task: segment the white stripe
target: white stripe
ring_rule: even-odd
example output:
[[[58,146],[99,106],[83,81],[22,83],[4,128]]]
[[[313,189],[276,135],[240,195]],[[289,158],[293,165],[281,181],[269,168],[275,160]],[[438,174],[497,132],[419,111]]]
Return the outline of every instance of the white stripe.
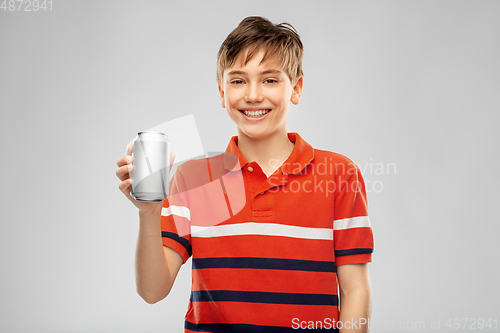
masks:
[[[266,223],[246,222],[246,223],[212,226],[207,227],[197,226],[191,226],[191,233],[192,237],[216,237],[242,235],[255,235],[280,236],[296,238],[314,239],[333,240],[333,230],[329,228],[316,228],[302,227],[270,223]]]
[[[367,227],[371,227],[370,221],[368,216],[362,216],[360,217],[356,217],[343,219],[334,221],[334,230],[341,230],[353,228]]]
[[[177,216],[184,217],[190,220],[190,211],[187,207],[183,206],[175,206],[171,205],[167,208],[163,207],[162,210],[161,214],[162,216],[177,215]]]

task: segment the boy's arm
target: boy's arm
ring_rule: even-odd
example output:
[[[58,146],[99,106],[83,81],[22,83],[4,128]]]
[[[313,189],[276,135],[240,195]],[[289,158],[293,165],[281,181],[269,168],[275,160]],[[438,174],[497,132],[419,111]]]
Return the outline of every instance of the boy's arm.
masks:
[[[162,245],[160,212],[153,214],[144,214],[139,211],[140,223],[136,252],[136,285],[138,294],[149,304],[153,304],[163,299],[169,294],[183,261],[182,256],[172,249]]]
[[[369,276],[367,263],[361,264],[349,264],[337,266],[337,275],[339,283],[340,293],[340,315],[339,320],[343,325],[338,327],[343,327],[339,333],[367,333],[369,330],[368,323],[371,316],[371,286]]]
[[[117,162],[118,169],[115,174],[122,181],[118,187],[125,195],[139,210],[139,218],[140,222],[136,253],[136,286],[138,294],[147,302],[151,304],[158,302],[167,296],[171,289],[177,274],[183,262],[183,258],[177,252],[170,248],[163,246],[162,241],[161,214],[163,202],[144,202],[135,200],[130,194],[131,181],[129,172],[133,169],[133,156],[132,158],[133,144],[127,147],[126,155],[121,157]],[[176,154],[172,152],[170,158],[172,167]]]

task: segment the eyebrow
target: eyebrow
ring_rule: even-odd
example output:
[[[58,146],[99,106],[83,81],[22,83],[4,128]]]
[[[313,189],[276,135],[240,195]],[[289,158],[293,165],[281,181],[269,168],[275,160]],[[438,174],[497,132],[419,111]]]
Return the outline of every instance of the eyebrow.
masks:
[[[282,73],[282,71],[274,69],[270,69],[261,72],[260,75],[269,74],[278,74]],[[228,72],[228,75],[247,75],[248,73],[243,71],[235,70]]]

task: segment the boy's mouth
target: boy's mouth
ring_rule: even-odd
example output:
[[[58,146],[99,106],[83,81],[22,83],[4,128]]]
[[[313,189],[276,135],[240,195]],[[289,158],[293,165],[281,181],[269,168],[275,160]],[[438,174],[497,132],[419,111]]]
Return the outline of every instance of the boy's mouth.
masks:
[[[261,117],[265,115],[271,111],[271,109],[263,109],[261,110],[250,111],[248,110],[238,110],[242,113],[246,115],[245,116],[252,118],[257,118]]]

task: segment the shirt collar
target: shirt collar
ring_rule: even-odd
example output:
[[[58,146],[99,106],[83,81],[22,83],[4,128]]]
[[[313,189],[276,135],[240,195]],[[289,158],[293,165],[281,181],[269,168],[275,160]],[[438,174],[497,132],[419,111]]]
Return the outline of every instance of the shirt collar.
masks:
[[[304,140],[298,133],[292,132],[287,133],[289,140],[295,144],[292,152],[286,161],[282,164],[282,174],[296,174],[302,171],[314,158],[314,148]],[[224,154],[224,167],[230,171],[235,171],[239,170],[249,163],[241,153],[237,145],[238,141],[238,137],[233,135],[228,145],[225,152],[231,154]]]

